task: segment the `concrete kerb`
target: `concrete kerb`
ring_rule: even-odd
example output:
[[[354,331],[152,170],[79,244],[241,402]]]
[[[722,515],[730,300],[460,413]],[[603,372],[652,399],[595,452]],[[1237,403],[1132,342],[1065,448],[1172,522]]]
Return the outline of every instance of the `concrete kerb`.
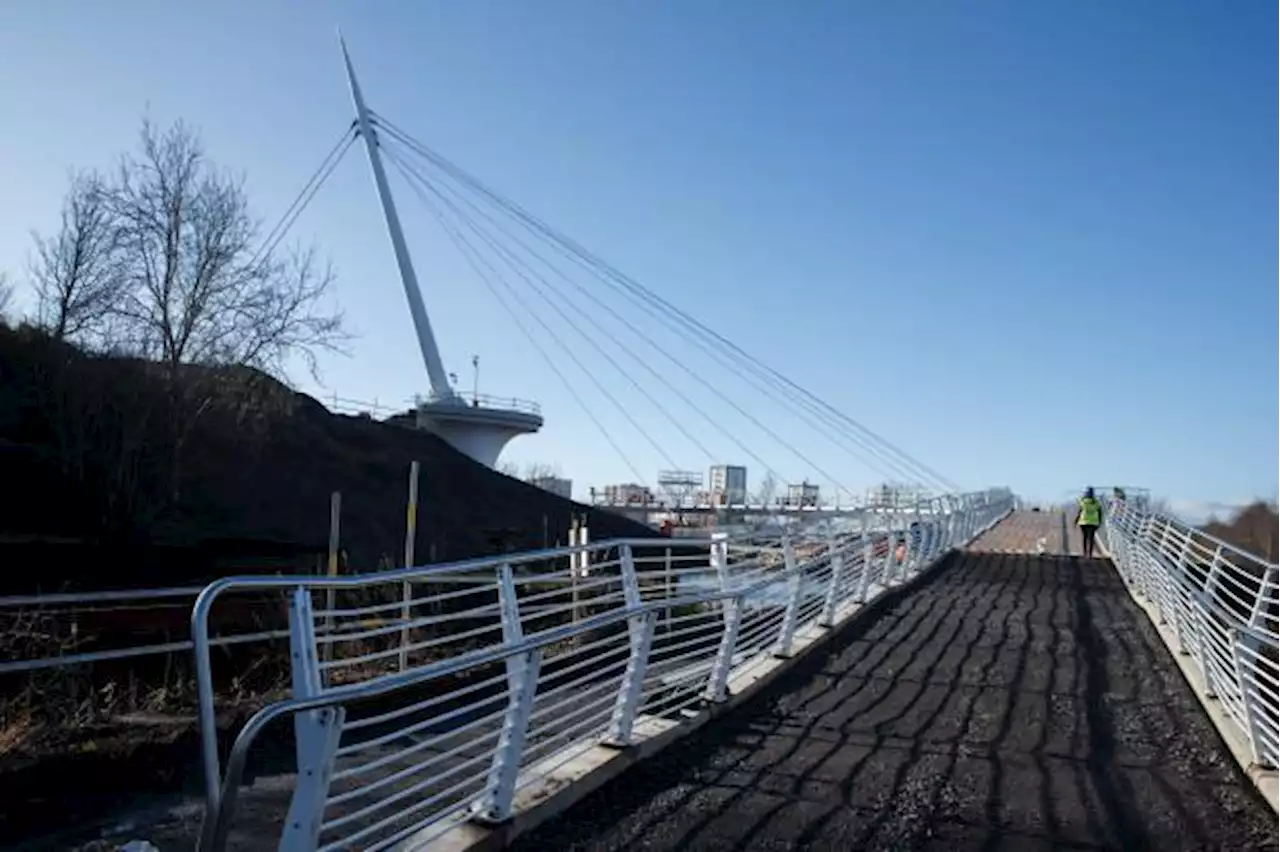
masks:
[[[1167,623],[1162,624],[1155,606],[1137,595],[1132,587],[1124,583],[1131,598],[1148,617],[1180,671],[1225,745],[1245,775],[1272,808],[1280,815],[1280,775],[1253,762],[1250,746],[1244,735],[1219,701],[1208,696],[1204,678],[1190,655],[1178,650],[1179,645],[1174,631]],[[1100,539],[1097,543],[1099,550],[1118,572],[1109,549]]]
[[[813,624],[796,632],[790,657],[767,658],[732,677],[728,683],[728,696],[724,702],[707,706],[683,723],[645,715],[638,719],[634,733],[635,744],[623,749],[595,745],[569,761],[550,757],[559,764],[544,780],[517,793],[513,818],[497,826],[485,826],[467,821],[448,830],[431,844],[432,852],[493,852],[504,848],[519,836],[558,815],[634,765],[649,758],[713,720],[737,709],[799,664],[810,653],[856,625],[877,616],[965,551],[953,547],[904,583],[887,588],[867,604],[847,603],[837,611],[834,624],[828,629]],[[411,837],[396,847],[399,852],[420,848]]]

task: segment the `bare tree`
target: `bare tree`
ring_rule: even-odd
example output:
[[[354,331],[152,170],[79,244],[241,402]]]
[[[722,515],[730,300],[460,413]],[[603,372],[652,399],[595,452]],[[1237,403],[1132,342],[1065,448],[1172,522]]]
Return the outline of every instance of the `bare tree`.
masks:
[[[500,464],[497,469],[498,472],[506,476],[517,479],[519,478],[519,467],[517,463],[508,461]]]
[[[180,122],[163,131],[144,121],[139,155],[123,157],[111,195],[125,293],[115,311],[124,318],[129,344],[137,352],[174,369],[183,364],[249,366],[282,377],[289,355],[301,356],[314,373],[316,352],[336,348],[345,337],[340,315],[323,311],[321,304],[333,280],[331,269],[317,265],[313,251],[295,252],[281,259],[273,245],[257,245],[257,224],[250,214],[242,183],[209,164],[198,136]]]
[[[525,481],[530,482],[541,479],[555,477],[559,477],[559,468],[553,465],[544,463],[531,463],[526,468],[524,477]]]
[[[94,172],[74,173],[62,207],[60,227],[54,236],[33,235],[35,254],[30,264],[30,276],[37,298],[37,323],[57,339],[92,345],[101,341],[121,293],[122,281],[117,262],[117,231],[104,180]]]
[[[7,314],[13,295],[13,287],[6,273],[0,271],[0,323],[3,323],[7,318]]]
[[[758,504],[762,506],[768,506],[773,502],[777,489],[777,480],[773,473],[769,470],[766,474],[758,490],[756,499]]]
[[[231,177],[208,161],[198,136],[180,121],[163,130],[144,120],[136,153],[124,156],[111,176],[75,175],[63,211],[61,231],[52,239],[37,238],[37,259],[31,270],[41,302],[41,321],[54,336],[82,344],[109,343],[111,350],[160,365],[142,367],[147,374],[159,374],[163,393],[138,404],[148,408],[130,421],[144,438],[154,460],[165,458],[171,498],[177,499],[187,440],[210,409],[216,408],[233,418],[236,429],[265,425],[289,401],[264,374],[284,380],[291,358],[298,357],[315,373],[317,352],[338,347],[345,336],[340,315],[322,306],[334,276],[310,251],[277,252],[282,234],[261,241],[241,180]],[[162,439],[157,440],[155,424],[163,424]]]

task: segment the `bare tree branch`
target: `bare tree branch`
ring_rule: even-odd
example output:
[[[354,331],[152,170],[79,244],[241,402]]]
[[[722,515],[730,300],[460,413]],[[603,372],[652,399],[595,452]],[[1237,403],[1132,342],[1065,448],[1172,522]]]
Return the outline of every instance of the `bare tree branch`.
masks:
[[[771,505],[776,495],[777,487],[777,482],[774,475],[770,470],[765,476],[761,483],[757,492],[756,499],[757,504],[766,506]]]
[[[560,474],[559,468],[553,464],[535,462],[528,465],[524,476],[525,481],[532,482],[548,478],[558,478]]]
[[[211,166],[196,135],[180,122],[163,131],[144,121],[139,155],[123,158],[110,200],[117,220],[122,269],[129,288],[116,310],[130,329],[137,352],[175,369],[180,364],[251,367],[283,379],[288,358],[299,355],[314,374],[319,350],[336,350],[346,338],[340,314],[326,312],[320,307],[334,280],[331,270],[318,265],[313,251],[296,252],[283,258],[255,253],[257,226],[249,211],[242,182]]]
[[[103,179],[94,173],[74,174],[62,208],[60,229],[52,238],[34,234],[35,255],[30,264],[30,275],[37,297],[37,322],[54,337],[92,346],[102,341],[110,324],[110,315],[121,294],[123,285],[118,264],[116,230]]]
[[[13,296],[13,286],[6,273],[0,271],[0,323],[6,322],[7,316],[7,312]]]

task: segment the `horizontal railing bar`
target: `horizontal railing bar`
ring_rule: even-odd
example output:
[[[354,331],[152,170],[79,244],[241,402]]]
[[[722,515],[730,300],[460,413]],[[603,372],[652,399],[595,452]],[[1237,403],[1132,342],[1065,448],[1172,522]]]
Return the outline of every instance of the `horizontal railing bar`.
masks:
[[[62,656],[0,662],[0,674],[6,674],[133,658],[151,655],[174,653],[191,650],[194,646],[192,640],[180,641],[143,646],[68,654]],[[286,629],[265,632],[210,638],[210,645],[216,647],[288,638],[290,632]]]

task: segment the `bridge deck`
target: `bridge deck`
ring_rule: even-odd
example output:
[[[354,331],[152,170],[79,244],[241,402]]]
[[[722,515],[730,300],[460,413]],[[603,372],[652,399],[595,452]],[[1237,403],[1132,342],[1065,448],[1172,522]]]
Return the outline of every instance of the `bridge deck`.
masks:
[[[1110,564],[1062,556],[959,553],[920,587],[860,623],[744,707],[631,771],[518,841],[519,850],[973,849],[977,848],[1276,849],[1275,816],[1239,772],[1146,617],[1135,607]],[[1061,551],[1061,517],[1021,518],[1021,526],[1058,528]],[[1034,536],[1025,529],[1007,549],[1023,549]]]

